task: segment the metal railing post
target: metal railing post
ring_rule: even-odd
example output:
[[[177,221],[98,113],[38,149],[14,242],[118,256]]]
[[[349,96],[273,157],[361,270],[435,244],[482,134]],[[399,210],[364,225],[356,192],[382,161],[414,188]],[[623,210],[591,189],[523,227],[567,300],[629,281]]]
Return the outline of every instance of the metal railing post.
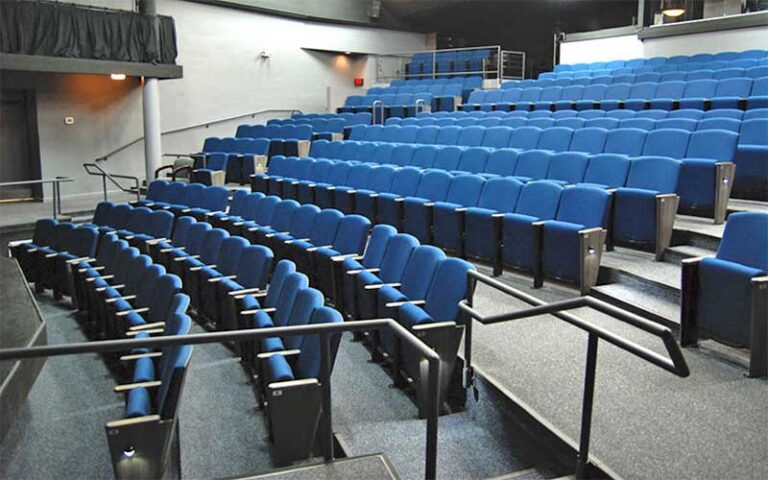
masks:
[[[588,342],[585,373],[582,409],[582,416],[580,430],[579,450],[575,474],[577,479],[582,480],[587,478],[587,472],[589,461],[589,454],[592,419],[594,400],[594,392],[597,361],[598,345],[599,338],[591,332],[588,337]]]
[[[328,334],[320,334],[321,360],[321,369],[320,376],[322,399],[321,434],[324,458],[326,462],[334,460],[334,446],[332,420],[331,393],[331,364],[330,341]]]
[[[52,196],[53,218],[57,219],[58,215],[57,214],[57,200],[58,182],[53,182],[52,185]]]
[[[436,480],[437,460],[438,422],[440,405],[439,404],[439,378],[440,360],[435,358],[428,359],[429,371],[428,369],[429,381],[428,385],[429,391],[427,397],[429,403],[427,411],[427,426],[426,447],[425,470],[425,480]]]
[[[107,185],[106,180],[107,180],[105,175],[102,175],[103,193],[104,200],[105,202],[108,201]]]

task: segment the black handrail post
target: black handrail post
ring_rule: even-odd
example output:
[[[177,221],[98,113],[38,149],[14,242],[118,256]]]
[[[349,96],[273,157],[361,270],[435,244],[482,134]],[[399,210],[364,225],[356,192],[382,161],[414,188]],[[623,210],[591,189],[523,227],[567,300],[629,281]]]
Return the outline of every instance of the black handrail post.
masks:
[[[594,399],[594,393],[598,347],[599,338],[594,334],[590,332],[588,338],[588,343],[585,374],[581,424],[579,450],[575,475],[577,479],[582,480],[588,478],[587,471],[589,460],[589,453],[592,418]]]
[[[57,191],[58,183],[56,182],[52,182],[52,196],[53,218],[57,220]]]
[[[472,366],[472,327],[474,318],[468,315],[465,326],[464,339],[464,364],[465,371],[464,378],[465,388],[472,387],[476,402],[478,399],[478,393],[475,384],[475,379],[474,370]],[[467,304],[470,308],[474,306],[473,299],[476,288],[477,279],[468,273],[467,291],[465,296]]]
[[[62,212],[61,191],[61,185],[58,181],[54,184],[57,186],[56,191],[56,201],[58,205],[58,213],[61,214]],[[64,177],[58,176],[57,175],[57,180],[62,178]]]
[[[432,358],[428,360],[428,376],[428,394],[425,401],[429,402],[427,413],[427,424],[425,480],[436,480],[437,458],[438,422],[440,405],[439,394],[440,359]]]
[[[322,397],[321,402],[322,406],[321,427],[322,444],[325,462],[329,462],[334,460],[334,447],[332,422],[331,387],[331,358],[329,334],[320,334],[321,360],[321,373],[320,371],[321,393]]]
[[[107,180],[106,175],[102,174],[101,177],[102,177],[103,191],[104,201],[106,202],[108,201],[107,184]]]

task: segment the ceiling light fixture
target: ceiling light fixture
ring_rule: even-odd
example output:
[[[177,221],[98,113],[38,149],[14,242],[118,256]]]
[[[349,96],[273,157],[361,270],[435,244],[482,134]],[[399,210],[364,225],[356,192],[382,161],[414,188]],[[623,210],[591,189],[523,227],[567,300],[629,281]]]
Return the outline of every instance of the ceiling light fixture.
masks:
[[[117,81],[121,81],[126,79],[126,74],[122,73],[113,73],[109,75],[111,79]]]
[[[672,17],[678,17],[684,14],[686,10],[685,7],[685,0],[662,0],[661,5],[662,13],[667,16]]]

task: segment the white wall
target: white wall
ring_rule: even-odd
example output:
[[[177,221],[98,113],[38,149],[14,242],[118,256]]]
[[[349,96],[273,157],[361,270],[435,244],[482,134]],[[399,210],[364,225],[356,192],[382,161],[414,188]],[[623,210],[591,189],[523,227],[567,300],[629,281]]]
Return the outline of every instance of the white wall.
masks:
[[[614,37],[561,43],[560,50],[560,63],[566,64],[583,63],[602,61],[622,60],[633,58],[640,58],[644,56],[643,47],[643,42],[638,39],[636,35],[626,35]]]
[[[748,28],[646,39],[642,41],[635,35],[628,35],[590,40],[561,43],[561,58],[560,63],[567,64],[587,62],[618,60],[636,58],[647,58],[659,56],[690,55],[700,53],[717,53],[727,51],[739,51],[768,46],[768,27]]]
[[[374,80],[375,64],[364,56],[348,56],[308,50],[301,47],[374,52],[425,50],[427,37],[423,34],[380,29],[313,23],[177,0],[158,1],[158,13],[175,17],[179,55],[176,62],[184,67],[184,79],[160,81],[162,131],[166,131],[226,117],[274,108],[291,108],[309,112],[325,111],[340,105],[345,97],[360,90],[353,86],[353,77],[363,75],[368,85]],[[63,196],[101,191],[100,182],[84,174],[81,165],[142,136],[142,112],[140,82],[136,79],[115,83],[107,77],[74,75],[32,75],[33,82],[22,79],[17,83],[31,86],[36,90],[43,176],[70,175],[77,179],[76,187],[65,186]],[[187,152],[199,149],[205,137],[233,135],[239,123],[263,123],[269,118],[288,116],[284,114],[269,113],[163,137],[163,152]],[[109,159],[106,166],[111,172],[143,176],[143,141]],[[63,116],[76,116],[75,126],[64,126]],[[272,55],[266,61],[259,58],[261,50]],[[3,86],[10,83],[3,78]]]
[[[768,27],[748,28],[666,37],[647,39],[643,41],[645,57],[683,55],[690,55],[700,53],[716,53],[728,51],[739,51],[757,48],[768,48]]]

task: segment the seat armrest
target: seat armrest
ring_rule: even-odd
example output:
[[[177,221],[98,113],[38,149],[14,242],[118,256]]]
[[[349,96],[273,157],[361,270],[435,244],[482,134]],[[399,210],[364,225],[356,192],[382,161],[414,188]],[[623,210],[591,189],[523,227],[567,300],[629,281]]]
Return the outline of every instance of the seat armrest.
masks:
[[[105,300],[105,303],[109,304],[117,302],[118,300],[122,300],[129,301],[136,299],[138,297],[135,295],[126,295],[128,296],[123,296],[119,297],[109,298]]]
[[[128,310],[117,312],[115,316],[120,317],[126,316],[131,313],[135,313],[139,314],[147,312],[150,310],[148,307],[143,307],[141,308]]]
[[[172,259],[177,262],[183,261],[189,259],[199,259],[200,257],[200,255],[186,255],[188,256],[179,257]]]
[[[157,328],[155,329],[148,329],[140,331],[128,331],[124,334],[129,337],[133,337],[141,333],[146,333],[150,335],[157,334],[162,334],[166,331],[162,328]]]
[[[307,252],[313,252],[319,249],[326,248],[330,248],[334,245],[326,245],[322,246],[318,246],[312,247],[306,249]]]
[[[66,263],[70,264],[74,264],[84,262],[92,262],[97,260],[94,258],[89,257],[85,256],[87,257],[83,257],[67,260]]]
[[[377,290],[387,286],[395,288],[399,288],[401,285],[401,283],[393,282],[395,283],[387,283],[375,284],[367,285],[363,288],[366,290]]]
[[[362,260],[363,256],[356,253],[351,253],[349,254],[343,255],[339,255],[331,257],[331,261],[336,262],[341,262],[346,259]]]
[[[145,352],[147,353],[130,354],[121,356],[119,359],[122,362],[127,362],[134,361],[138,360],[142,358],[158,358],[162,356],[162,352]]]
[[[152,329],[160,327],[165,327],[165,322],[160,321],[162,322],[157,322],[147,323],[140,325],[129,327],[129,331],[140,331]]]
[[[215,268],[218,266],[214,264],[210,265],[207,265],[191,267],[189,270],[192,272],[194,272],[202,270],[202,269],[207,267],[210,268]]]
[[[346,272],[349,275],[356,275],[362,272],[377,273],[381,272],[379,268],[369,268],[371,269],[366,269],[350,270]]]
[[[687,258],[680,261],[684,265],[695,264],[700,263],[702,259],[709,258],[714,258],[711,256],[699,256],[701,257],[697,257]]]
[[[186,250],[186,248],[185,246],[182,246],[178,247],[162,249],[159,251],[162,253],[169,253],[173,251],[174,249],[182,251]]]
[[[249,289],[244,289],[232,291],[228,292],[228,295],[233,296],[237,296],[249,294],[254,294],[258,293],[263,292],[263,290],[259,288],[247,288]]]
[[[251,310],[245,310],[240,312],[240,315],[253,315],[258,313],[261,312],[265,313],[270,314],[276,311],[276,308],[272,307],[268,307],[268,308],[255,309]]]
[[[286,357],[293,356],[298,356],[302,351],[298,349],[292,349],[290,350],[286,350],[271,352],[267,352],[261,353],[257,355],[258,358],[263,360],[273,356],[277,356],[277,355]]]
[[[161,417],[155,414],[140,417],[136,417],[128,418],[107,422],[106,427],[107,429],[111,429],[130,426],[145,423],[155,422],[159,422]]]
[[[112,390],[116,393],[126,392],[138,388],[156,388],[160,386],[163,382],[155,380],[155,381],[140,382],[127,384],[123,384],[115,386]]]
[[[209,284],[210,283],[216,283],[226,279],[229,280],[235,279],[238,276],[234,275],[230,275],[228,276],[216,277],[208,279]]]
[[[423,305],[427,302],[424,300],[406,300],[408,301],[392,302],[388,303],[387,302],[386,307],[391,308],[397,308],[401,306],[407,304],[411,304],[416,305],[418,306]]]

